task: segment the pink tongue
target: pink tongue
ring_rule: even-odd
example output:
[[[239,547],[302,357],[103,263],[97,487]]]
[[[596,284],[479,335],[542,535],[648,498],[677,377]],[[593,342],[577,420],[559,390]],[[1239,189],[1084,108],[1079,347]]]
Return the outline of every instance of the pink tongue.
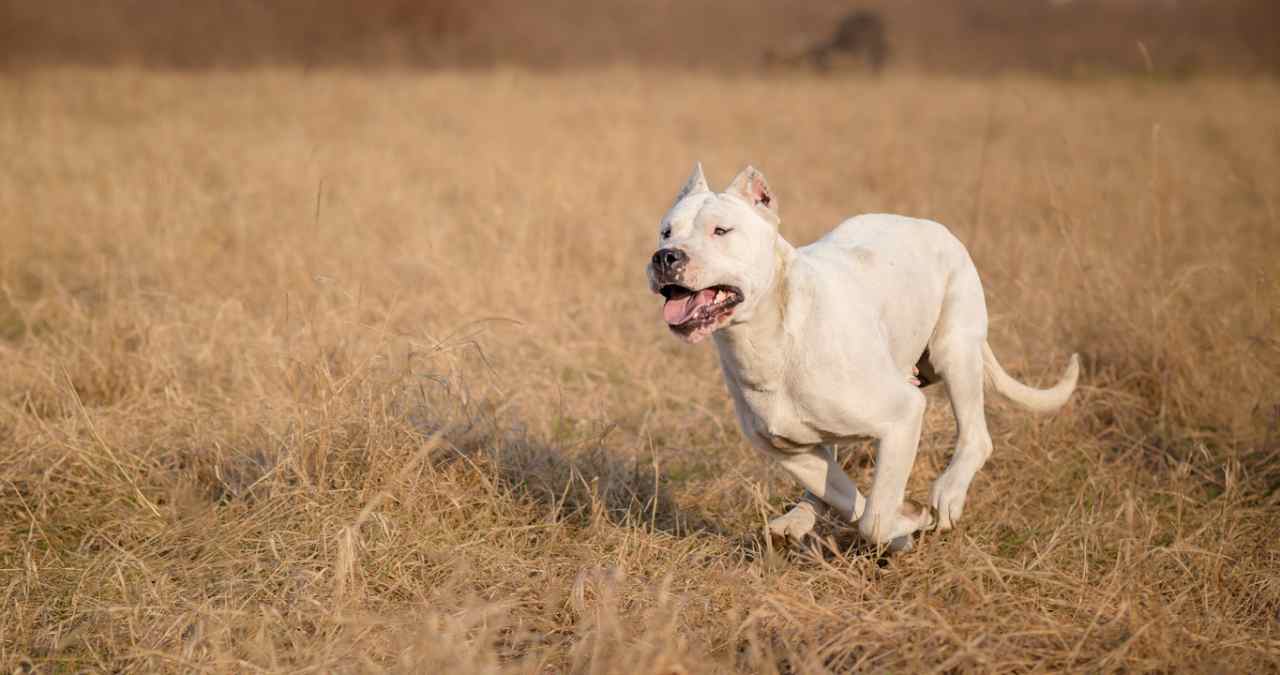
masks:
[[[710,304],[714,301],[716,291],[712,289],[705,289],[686,296],[667,300],[663,307],[663,318],[670,325],[679,325],[688,321],[699,306]]]

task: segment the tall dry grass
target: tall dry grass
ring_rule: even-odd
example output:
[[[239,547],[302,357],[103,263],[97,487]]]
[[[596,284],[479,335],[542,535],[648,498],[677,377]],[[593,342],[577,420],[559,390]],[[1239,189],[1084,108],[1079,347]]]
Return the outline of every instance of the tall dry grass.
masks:
[[[375,77],[271,71],[236,75],[42,70],[0,79],[0,663],[59,672],[329,671],[662,673],[879,671],[1274,671],[1280,669],[1280,276],[1278,90],[1268,81],[1050,83],[1028,79],[747,79],[623,69],[560,77],[519,72]],[[712,354],[668,337],[642,278],[657,219],[696,158],[720,185],[748,160],[763,168],[780,196],[786,235],[805,243],[848,214],[888,210],[939,219],[968,243],[986,282],[995,348],[1011,372],[1034,383],[1050,380],[1073,350],[1086,356],[1083,386],[1062,414],[1038,419],[994,401],[988,412],[997,450],[976,481],[959,531],[923,537],[915,553],[879,561],[834,523],[812,551],[777,551],[760,538],[761,524],[799,491],[739,439]],[[910,492],[919,499],[947,459],[954,422],[935,393]],[[865,485],[872,460],[860,446],[847,448],[849,471]]]

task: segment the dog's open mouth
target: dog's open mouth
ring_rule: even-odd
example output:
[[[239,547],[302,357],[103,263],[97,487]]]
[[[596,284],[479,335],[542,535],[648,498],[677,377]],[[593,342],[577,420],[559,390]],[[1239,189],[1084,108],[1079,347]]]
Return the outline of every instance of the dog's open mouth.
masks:
[[[734,308],[743,301],[743,293],[733,286],[713,286],[697,291],[675,284],[668,284],[658,290],[666,299],[663,308],[663,318],[673,332],[690,342],[698,342],[719,328],[732,314]]]

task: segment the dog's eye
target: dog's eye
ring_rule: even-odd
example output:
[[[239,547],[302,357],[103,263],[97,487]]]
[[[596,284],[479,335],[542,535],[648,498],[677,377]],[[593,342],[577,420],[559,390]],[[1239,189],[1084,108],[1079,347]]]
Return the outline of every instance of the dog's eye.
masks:
[[[661,238],[664,239],[669,238],[671,234],[671,228],[668,227],[663,229],[660,234]]]
[[[716,227],[712,233],[716,236],[722,236],[732,231],[732,228]]]

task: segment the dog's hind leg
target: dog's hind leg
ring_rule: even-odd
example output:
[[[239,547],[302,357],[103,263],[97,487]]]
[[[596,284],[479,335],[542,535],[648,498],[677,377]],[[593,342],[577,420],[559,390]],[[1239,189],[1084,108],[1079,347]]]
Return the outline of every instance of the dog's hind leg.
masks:
[[[945,367],[944,380],[957,425],[955,450],[947,468],[936,480],[931,489],[930,502],[937,512],[939,530],[949,530],[962,515],[969,486],[973,478],[991,454],[993,445],[985,421],[981,341],[970,339],[965,344],[950,346]]]
[[[820,501],[834,510],[844,522],[853,522],[864,512],[865,500],[836,460],[834,450],[826,445],[795,453],[772,452],[775,458],[806,490],[805,496],[787,513],[770,521],[769,530],[772,534],[798,540],[812,530],[816,521],[815,501]]]
[[[987,314],[981,286],[974,269],[960,277],[947,300],[930,348],[930,360],[942,376],[957,423],[957,435],[954,453],[948,467],[936,480],[931,489],[930,504],[937,512],[939,530],[950,530],[962,515],[970,482],[992,453],[992,443],[986,424],[984,405],[984,382],[983,347],[986,337]]]

